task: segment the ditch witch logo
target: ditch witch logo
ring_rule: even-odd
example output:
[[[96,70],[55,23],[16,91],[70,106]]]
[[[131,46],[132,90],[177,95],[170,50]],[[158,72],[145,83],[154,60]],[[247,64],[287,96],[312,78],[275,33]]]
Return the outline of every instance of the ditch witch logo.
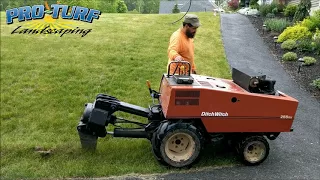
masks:
[[[221,117],[228,116],[228,113],[226,112],[203,112],[202,111],[201,116],[208,117],[220,117],[223,116]]]
[[[19,26],[12,31],[11,34],[51,34],[60,35],[61,38],[65,34],[80,34],[82,38],[92,31],[92,29],[81,29],[72,27],[75,22],[70,20],[80,21],[90,23],[92,23],[93,19],[99,19],[101,12],[97,10],[93,9],[89,9],[84,7],[74,6],[70,7],[67,5],[62,5],[57,2],[57,4],[52,4],[51,9],[45,0],[45,5],[35,5],[31,7],[27,6],[6,10],[6,24],[13,24],[13,19],[18,18],[18,22],[27,21],[24,27]]]

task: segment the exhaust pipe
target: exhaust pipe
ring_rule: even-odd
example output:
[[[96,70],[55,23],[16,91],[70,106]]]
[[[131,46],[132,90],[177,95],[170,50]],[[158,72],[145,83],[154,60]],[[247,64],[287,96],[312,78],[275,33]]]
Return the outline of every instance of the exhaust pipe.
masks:
[[[113,134],[114,137],[120,137],[137,138],[147,138],[147,131],[146,133],[145,129],[137,128],[115,128]]]

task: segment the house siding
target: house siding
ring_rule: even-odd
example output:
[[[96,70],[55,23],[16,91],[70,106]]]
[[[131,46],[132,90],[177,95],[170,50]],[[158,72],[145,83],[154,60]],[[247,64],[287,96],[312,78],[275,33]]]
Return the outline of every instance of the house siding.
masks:
[[[311,0],[311,8],[318,7],[320,6],[320,3],[319,5],[320,1],[320,0]],[[293,4],[298,5],[300,2],[300,0],[290,0],[288,4]]]

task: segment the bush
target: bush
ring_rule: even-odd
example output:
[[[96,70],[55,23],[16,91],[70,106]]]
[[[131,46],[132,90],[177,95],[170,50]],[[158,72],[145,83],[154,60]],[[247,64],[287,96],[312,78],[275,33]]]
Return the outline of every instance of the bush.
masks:
[[[173,9],[172,8],[172,13],[180,13],[180,11],[177,4],[176,3]]]
[[[278,1],[280,2],[276,4],[278,5],[277,6],[278,12],[284,12],[285,4],[285,2]]]
[[[239,1],[237,0],[232,0],[228,2],[228,7],[233,10],[235,10],[239,8]]]
[[[281,49],[287,50],[291,50],[296,48],[296,41],[292,40],[293,39],[289,39],[285,41],[281,44]]]
[[[320,89],[320,78],[313,80],[312,84],[310,84],[317,88]]]
[[[245,0],[240,0],[240,2],[239,6],[241,7],[245,7]]]
[[[289,4],[284,10],[284,16],[289,17],[294,17],[294,15],[297,9],[297,5]]]
[[[283,61],[296,61],[298,58],[296,53],[292,52],[288,52],[284,54],[282,58]]]
[[[275,14],[273,13],[268,13],[266,16],[266,18],[275,18]]]
[[[133,14],[141,14],[135,9],[131,10],[133,11],[129,11],[126,13]]]
[[[250,5],[251,9],[257,9],[259,11],[260,6],[258,5],[260,4],[256,4],[254,5]]]
[[[315,54],[320,55],[320,37],[315,39],[314,39],[313,43],[314,51]]]
[[[308,28],[310,32],[314,32],[316,30],[317,26],[316,21],[318,21],[314,19],[314,20],[309,17],[305,18],[301,23],[301,26],[307,27]]]
[[[126,13],[128,10],[126,4],[125,5],[124,1],[120,1],[118,2],[117,11],[119,13]]]
[[[267,4],[263,4],[265,5],[261,5],[259,9],[260,13],[261,13],[261,15],[265,17],[267,14],[272,13],[272,9],[273,9],[271,5]]]
[[[258,4],[258,0],[250,0],[249,3],[249,5],[254,5]]]
[[[285,19],[277,19],[273,18],[275,19],[267,19],[264,23],[266,26],[267,30],[270,30],[275,32],[279,32],[279,33],[283,32],[283,30],[289,26],[290,26],[290,22]]]
[[[297,24],[297,25],[289,27],[286,28],[279,36],[277,42],[284,42],[285,40],[292,39],[296,41],[303,38],[310,38],[312,37],[312,33],[309,31],[307,27],[304,27],[299,24]]]
[[[309,12],[311,7],[311,1],[309,0],[300,0],[300,3],[298,4],[296,13],[295,13],[293,21],[295,22],[300,21],[301,21],[308,16],[309,16]]]
[[[308,18],[312,21],[312,22],[314,25],[313,29],[310,30],[313,32],[318,28],[319,30],[320,28],[320,15],[319,17],[317,16],[312,16]]]
[[[273,8],[272,11],[273,14],[277,14],[279,12],[277,7],[275,8]]]
[[[312,16],[314,17],[318,17],[316,18],[320,19],[320,9],[318,10],[313,11]]]
[[[315,64],[317,60],[315,58],[307,56],[306,56],[304,57],[303,58],[304,62],[303,65],[308,66]]]
[[[313,51],[313,47],[312,43],[311,38],[302,38],[304,39],[300,39],[297,43],[297,50],[300,52],[311,52]]]

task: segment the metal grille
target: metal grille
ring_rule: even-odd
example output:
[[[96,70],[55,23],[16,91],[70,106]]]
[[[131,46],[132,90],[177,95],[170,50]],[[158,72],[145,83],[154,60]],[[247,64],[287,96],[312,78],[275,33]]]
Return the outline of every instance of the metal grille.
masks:
[[[200,91],[176,91],[176,97],[200,97]]]
[[[199,105],[199,99],[176,99],[175,101],[175,105]]]

